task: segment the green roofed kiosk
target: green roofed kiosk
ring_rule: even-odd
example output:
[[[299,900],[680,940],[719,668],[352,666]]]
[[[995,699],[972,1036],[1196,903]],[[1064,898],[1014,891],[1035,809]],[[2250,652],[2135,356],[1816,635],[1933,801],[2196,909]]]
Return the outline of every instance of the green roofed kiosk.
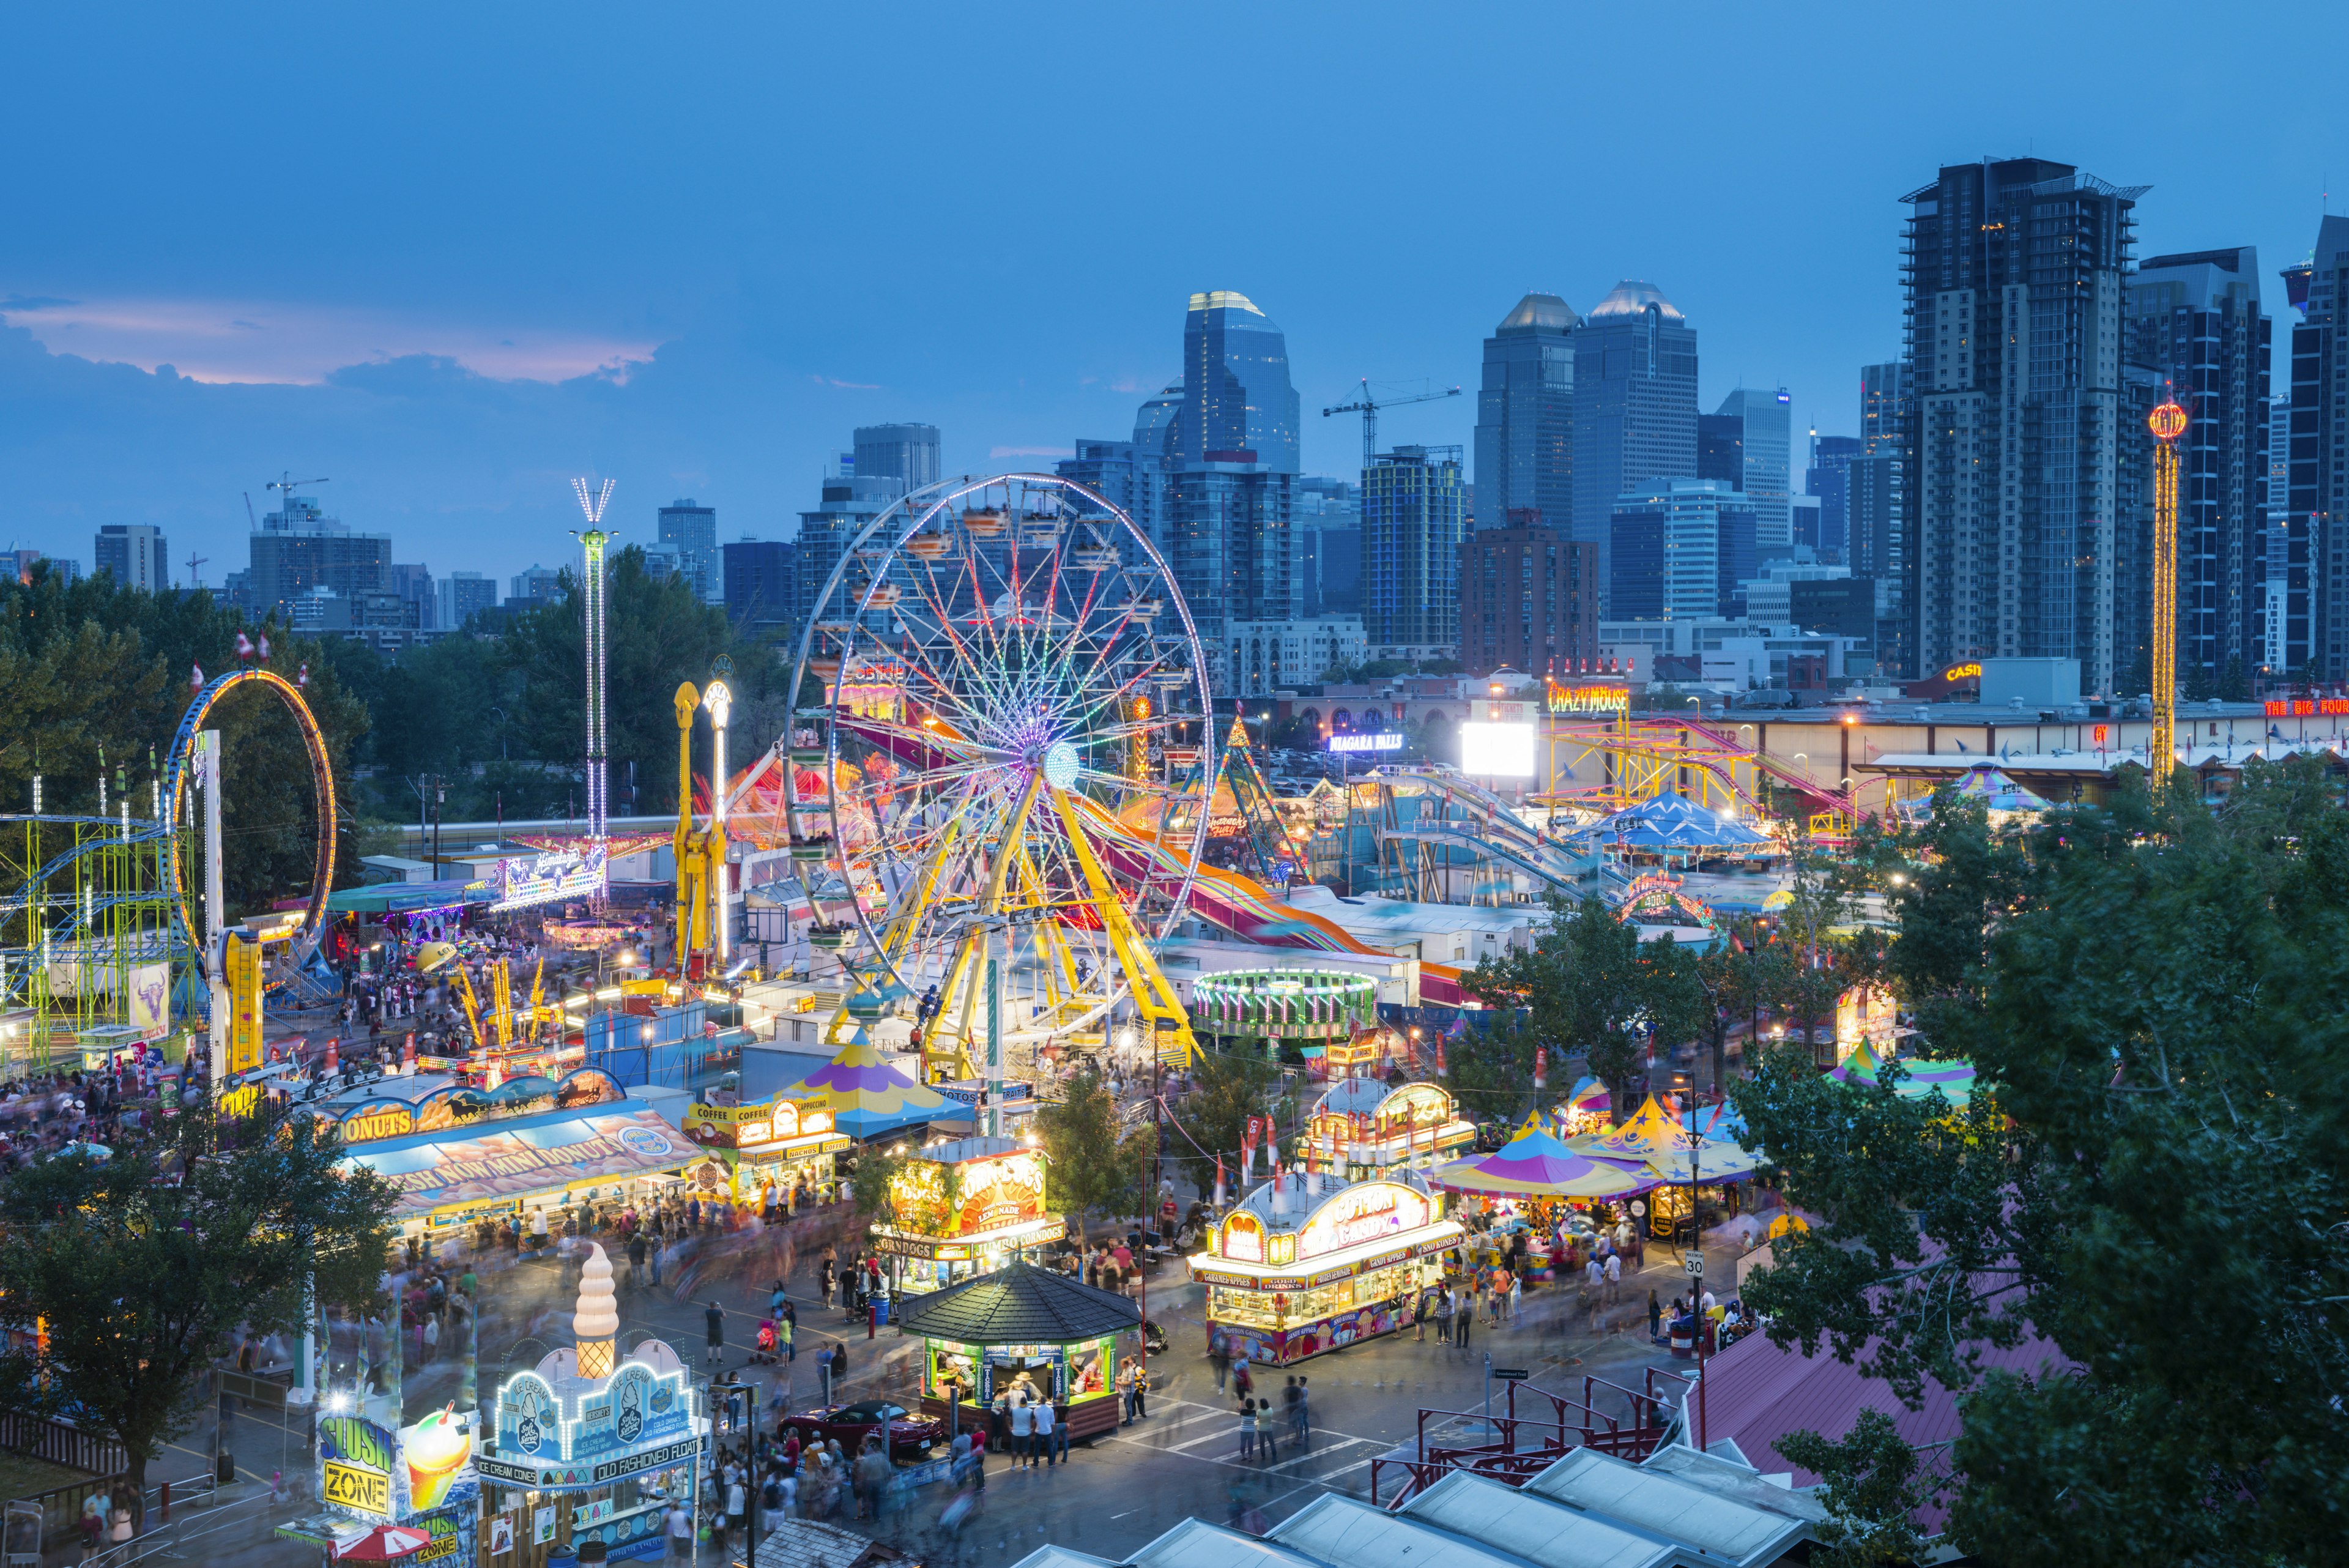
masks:
[[[898,1311],[899,1332],[923,1339],[923,1414],[979,1433],[991,1430],[991,1402],[1025,1374],[1038,1391],[1048,1391],[1071,1441],[1113,1432],[1120,1417],[1115,1379],[1123,1353],[1139,1355],[1140,1310],[1129,1298],[1020,1261],[992,1272],[909,1298]]]

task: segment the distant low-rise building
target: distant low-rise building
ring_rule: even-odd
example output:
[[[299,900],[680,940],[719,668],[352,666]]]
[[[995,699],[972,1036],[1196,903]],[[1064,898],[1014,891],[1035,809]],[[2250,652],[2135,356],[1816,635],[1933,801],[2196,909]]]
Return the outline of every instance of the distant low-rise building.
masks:
[[[94,570],[111,573],[119,587],[154,592],[170,587],[171,578],[167,542],[160,529],[150,524],[101,524],[94,539]]]

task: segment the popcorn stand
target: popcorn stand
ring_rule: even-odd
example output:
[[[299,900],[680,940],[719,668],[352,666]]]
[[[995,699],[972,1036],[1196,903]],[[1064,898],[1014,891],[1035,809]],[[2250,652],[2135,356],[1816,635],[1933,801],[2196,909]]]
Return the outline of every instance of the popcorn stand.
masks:
[[[1464,1241],[1464,1227],[1442,1217],[1442,1203],[1416,1172],[1400,1170],[1356,1183],[1284,1171],[1251,1194],[1211,1231],[1208,1249],[1188,1260],[1192,1277],[1206,1284],[1208,1324],[1227,1334],[1235,1355],[1272,1366],[1290,1363],[1408,1324],[1423,1293],[1435,1289],[1444,1274],[1444,1254]]]

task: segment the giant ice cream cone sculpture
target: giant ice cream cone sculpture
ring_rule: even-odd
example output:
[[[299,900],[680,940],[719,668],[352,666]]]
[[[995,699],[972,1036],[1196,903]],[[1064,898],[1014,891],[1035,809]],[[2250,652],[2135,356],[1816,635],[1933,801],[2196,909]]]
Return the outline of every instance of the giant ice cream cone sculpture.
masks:
[[[589,1379],[610,1376],[616,1365],[615,1342],[619,1328],[612,1267],[600,1243],[590,1243],[590,1255],[582,1267],[579,1293],[573,1323],[579,1376]]]

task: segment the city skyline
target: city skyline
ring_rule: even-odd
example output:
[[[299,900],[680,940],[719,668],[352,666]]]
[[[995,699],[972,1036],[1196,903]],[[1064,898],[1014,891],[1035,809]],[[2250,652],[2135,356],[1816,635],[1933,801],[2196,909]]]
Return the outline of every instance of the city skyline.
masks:
[[[1037,9],[1009,26],[954,16],[888,43],[904,114],[854,113],[866,88],[812,64],[874,47],[873,24],[844,15],[678,18],[638,36],[589,14],[550,34],[523,17],[468,15],[460,50],[430,10],[368,22],[291,17],[277,35],[341,96],[331,129],[287,138],[237,96],[181,91],[249,68],[243,39],[174,20],[100,44],[98,20],[60,12],[21,21],[23,58],[105,60],[88,75],[28,73],[0,115],[21,155],[0,254],[0,538],[84,557],[102,524],[160,526],[179,557],[236,558],[246,492],[285,466],[336,476],[329,504],[356,528],[392,532],[405,558],[504,575],[545,557],[568,526],[570,474],[613,476],[620,538],[653,541],[657,506],[686,493],[717,506],[725,533],[786,539],[853,428],[898,421],[938,425],[946,472],[1051,466],[1081,432],[1122,432],[1136,402],[1180,377],[1175,324],[1191,292],[1227,288],[1260,302],[1288,331],[1304,472],[1352,476],[1355,421],[1319,415],[1356,383],[1476,387],[1483,338],[1529,289],[1587,314],[1621,277],[1648,278],[1704,329],[1702,408],[1738,387],[1789,387],[1795,431],[1856,434],[1858,369],[1898,350],[1899,200],[1923,168],[2025,151],[2141,180],[2139,255],[2254,245],[2271,274],[2307,253],[2330,169],[2349,167],[2349,130],[2326,112],[2321,64],[2344,24],[2276,6],[2186,48],[2148,25],[2116,36],[2094,16],[2032,14],[2045,47],[1993,78],[1919,78],[1899,114],[1857,134],[1845,93],[1926,35],[1853,9],[1788,28],[1754,18],[1605,18],[1499,11],[1414,34],[1409,50],[1317,11],[1245,16],[1258,57],[1299,61],[1268,97],[1256,76],[1216,69],[1218,28],[1124,16],[1080,31]],[[1113,98],[1198,94],[1188,112],[1240,114],[1250,177],[1176,203],[1128,175],[1167,135],[1145,115],[1071,144],[1023,114],[971,119],[955,86],[1044,46],[1084,84],[1114,78]],[[1622,122],[1636,87],[1586,80],[1564,119],[1507,84],[1542,80],[1543,58],[1630,47],[1661,26],[1693,71],[1732,69],[1754,90],[1640,117],[1637,155],[1572,157],[1579,132]],[[2141,104],[2254,75],[2278,88],[2223,135],[2149,137]],[[1451,215],[1361,247],[1338,219],[1408,181],[1441,182]],[[1424,119],[1369,138],[1326,135],[1357,84],[1408,71]],[[1474,445],[1475,397],[1397,411],[1381,443]],[[1012,198],[1064,213],[1082,244],[1042,240],[1001,213]],[[628,108],[688,79],[703,111],[678,121]],[[256,244],[288,200],[301,209],[296,243]],[[895,162],[929,171],[910,182],[834,178]],[[1511,196],[1537,164],[1549,171],[1544,202]],[[937,246],[885,239],[901,227],[958,236]],[[802,58],[780,93],[759,60]],[[2087,48],[2111,66],[2092,76],[2065,67]],[[1464,160],[1467,148],[1502,146],[1524,158]]]

